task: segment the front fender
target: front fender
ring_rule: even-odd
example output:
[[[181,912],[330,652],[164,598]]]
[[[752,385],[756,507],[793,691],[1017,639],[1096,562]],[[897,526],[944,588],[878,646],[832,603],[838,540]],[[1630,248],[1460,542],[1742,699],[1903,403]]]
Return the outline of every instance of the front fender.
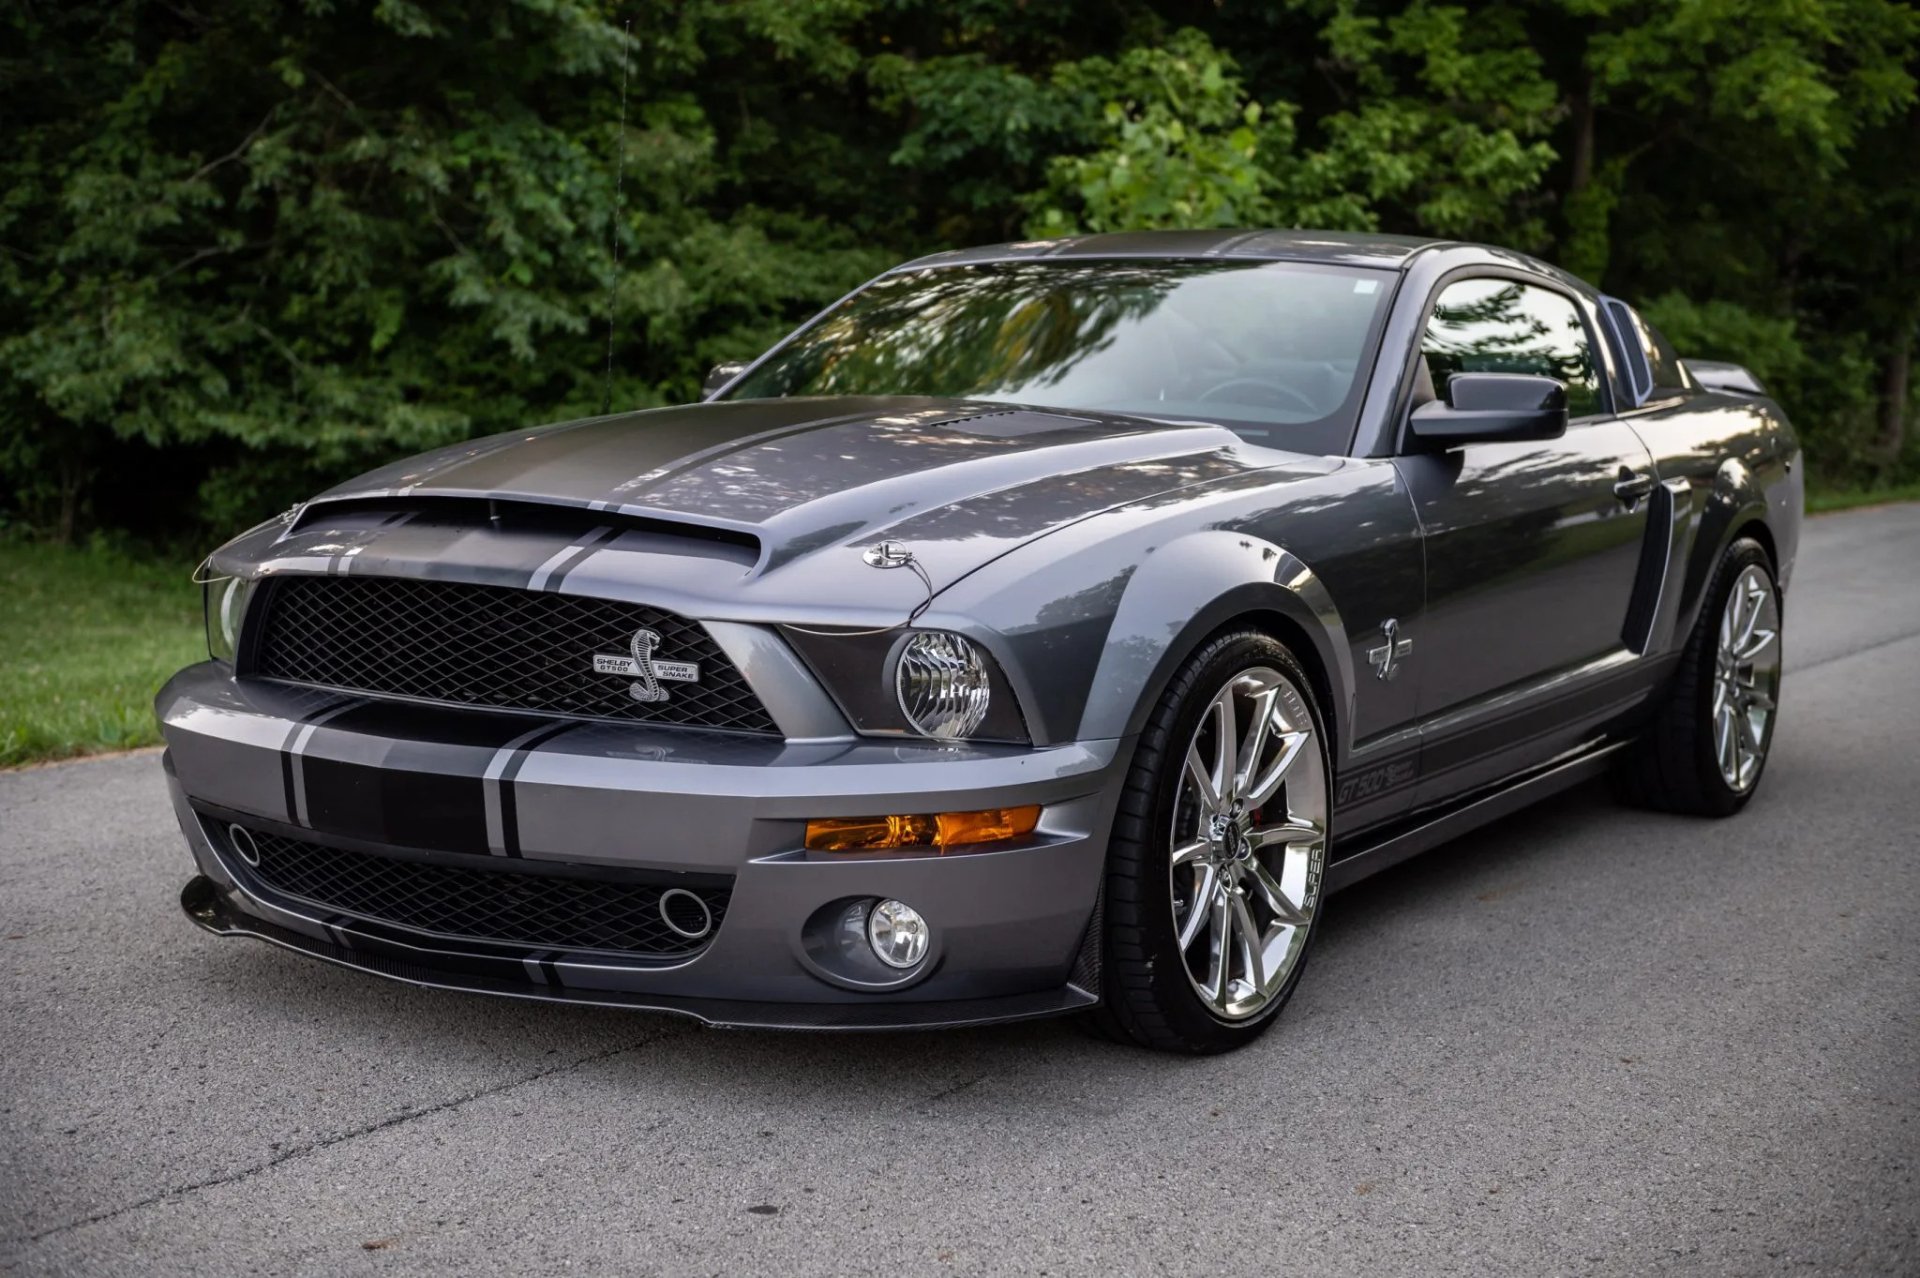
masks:
[[[1049,554],[1010,558],[944,593],[917,624],[966,632],[993,648],[1018,694],[1036,745],[1123,737],[1136,733],[1181,662],[1207,635],[1237,616],[1263,613],[1280,619],[1312,648],[1301,656],[1325,675],[1339,759],[1345,759],[1351,720],[1352,658],[1341,616],[1321,578],[1297,554],[1255,535],[1214,526],[1173,533],[1163,526],[1132,528],[1118,537],[1083,528],[1076,545],[1056,541]]]
[[[1083,740],[1135,734],[1188,655],[1209,635],[1237,617],[1263,613],[1281,616],[1306,640],[1337,701],[1332,707],[1339,758],[1346,758],[1354,681],[1344,624],[1329,592],[1314,571],[1288,550],[1248,534],[1212,529],[1190,533],[1154,550],[1131,577],[1096,667],[1078,737]]]
[[[1138,502],[1040,538],[945,590],[918,623],[975,633],[993,649],[1014,684],[1036,744],[1121,737],[1137,733],[1180,664],[1208,635],[1239,617],[1263,617],[1315,676],[1333,739],[1333,765],[1344,768],[1360,742],[1400,728],[1413,714],[1411,681],[1361,688],[1355,676],[1369,632],[1386,617],[1416,618],[1424,591],[1417,523],[1396,469],[1388,463],[1350,463],[1311,477],[1258,473]]]

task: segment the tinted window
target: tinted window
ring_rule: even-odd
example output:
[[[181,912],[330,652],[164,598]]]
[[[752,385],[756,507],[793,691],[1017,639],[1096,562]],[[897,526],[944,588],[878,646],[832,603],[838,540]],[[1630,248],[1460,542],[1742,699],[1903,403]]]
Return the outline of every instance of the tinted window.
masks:
[[[1382,272],[1289,263],[1110,260],[995,264],[933,268],[884,277],[806,329],[743,380],[727,398],[809,395],[923,395],[1222,422],[1261,442],[1321,452],[1343,452],[1349,441],[1376,321],[1392,281]]]
[[[1664,336],[1635,311],[1629,310],[1641,345],[1651,370],[1654,393],[1651,398],[1660,398],[1662,390],[1672,391],[1691,389],[1694,384],[1677,353]]]
[[[1475,279],[1451,284],[1440,294],[1421,347],[1436,394],[1444,397],[1448,378],[1459,372],[1526,373],[1553,377],[1566,384],[1570,416],[1577,418],[1601,412],[1597,370],[1588,330],[1574,304],[1560,293],[1503,279]]]

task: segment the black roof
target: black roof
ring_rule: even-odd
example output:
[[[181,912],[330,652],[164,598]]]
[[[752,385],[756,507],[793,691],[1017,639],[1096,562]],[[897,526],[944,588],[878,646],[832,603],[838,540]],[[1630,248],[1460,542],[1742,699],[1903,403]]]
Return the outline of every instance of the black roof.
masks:
[[[1421,237],[1382,234],[1291,230],[1224,229],[1122,232],[1004,243],[935,253],[910,261],[896,270],[986,262],[1051,258],[1198,258],[1302,261],[1399,268],[1416,252],[1453,242]]]

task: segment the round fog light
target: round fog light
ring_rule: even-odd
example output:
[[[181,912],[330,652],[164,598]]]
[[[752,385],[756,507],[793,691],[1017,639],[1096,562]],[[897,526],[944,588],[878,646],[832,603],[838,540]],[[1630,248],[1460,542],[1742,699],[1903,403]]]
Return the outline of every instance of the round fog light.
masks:
[[[872,909],[867,922],[868,940],[875,954],[884,963],[895,968],[904,969],[913,967],[925,957],[930,943],[930,930],[924,918],[911,907],[897,900],[883,900]]]

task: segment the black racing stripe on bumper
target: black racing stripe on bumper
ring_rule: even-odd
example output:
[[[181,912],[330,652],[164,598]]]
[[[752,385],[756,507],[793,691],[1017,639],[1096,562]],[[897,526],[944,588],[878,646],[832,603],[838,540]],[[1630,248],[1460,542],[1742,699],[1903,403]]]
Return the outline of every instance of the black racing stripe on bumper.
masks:
[[[487,845],[483,782],[477,772],[471,776],[397,770],[387,766],[358,764],[308,757],[304,762],[310,828],[376,842],[452,851],[466,851]]]
[[[300,740],[309,725],[338,716],[346,702],[344,697],[332,696],[319,701],[292,721],[280,748],[279,757],[284,793],[285,810],[288,820],[298,822],[301,807],[301,781],[302,769],[296,761]]]
[[[729,872],[615,868],[599,864],[527,859],[509,869],[484,850],[472,847],[452,854],[440,849],[406,847],[338,834],[316,831],[190,798],[189,803],[209,841],[231,874],[225,828],[233,824],[295,840],[401,860],[412,860],[495,873],[509,872],[528,876],[573,878],[622,883],[641,883],[694,890],[729,887],[736,878]],[[565,951],[550,952],[564,962]]]
[[[298,731],[297,727],[289,735],[278,754],[284,790],[285,813],[289,821],[294,820],[299,810],[297,786],[291,749],[294,738]]]
[[[498,799],[501,821],[501,834],[505,855],[517,858],[522,855],[518,829],[515,780],[527,760],[539,746],[570,730],[577,725],[565,722],[531,738],[518,747],[501,772],[498,781],[499,790]]]
[[[310,745],[301,760],[308,828],[373,843],[466,853],[488,847],[485,772],[492,754],[528,732],[525,718],[453,711],[423,713],[418,706],[371,701],[340,712],[325,727],[361,733],[390,742],[378,761],[354,762],[315,756]],[[408,745],[426,727],[432,744],[470,746],[458,772],[441,757],[431,771],[407,768]],[[551,725],[534,740],[546,740],[576,725],[568,722]]]

